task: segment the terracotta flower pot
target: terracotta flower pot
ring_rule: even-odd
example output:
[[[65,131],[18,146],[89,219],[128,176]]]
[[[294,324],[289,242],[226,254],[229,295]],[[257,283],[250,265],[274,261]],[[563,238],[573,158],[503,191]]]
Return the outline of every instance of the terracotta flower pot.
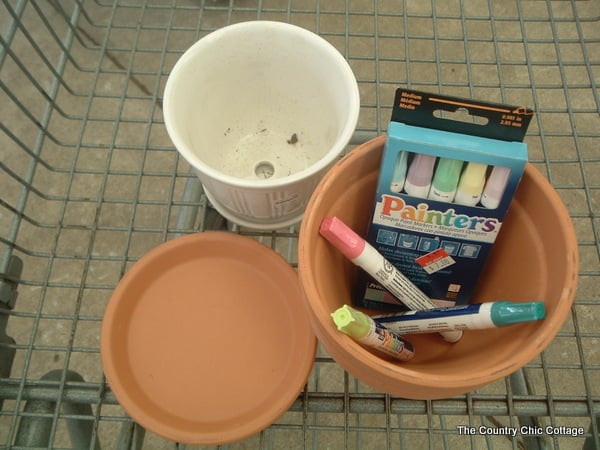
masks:
[[[353,150],[327,173],[311,197],[302,224],[299,242],[299,273],[311,321],[318,338],[337,362],[357,378],[383,392],[412,399],[437,399],[465,393],[507,376],[529,362],[548,346],[565,321],[575,296],[578,274],[578,246],[568,212],[557,193],[542,175],[529,163],[476,290],[474,302],[506,300],[511,301],[544,301],[547,311],[546,320],[493,329],[465,331],[463,338],[456,344],[445,343],[437,334],[408,336],[416,349],[415,359],[405,363],[389,361],[376,356],[336,329],[329,314],[345,303],[351,304],[351,293],[359,270],[318,233],[322,219],[329,216],[337,216],[355,230],[365,235],[369,223],[385,136],[381,136]]]

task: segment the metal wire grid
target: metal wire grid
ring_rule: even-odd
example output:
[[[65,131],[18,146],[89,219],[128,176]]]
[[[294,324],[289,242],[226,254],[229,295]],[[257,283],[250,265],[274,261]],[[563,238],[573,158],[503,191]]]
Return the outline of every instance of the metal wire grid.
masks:
[[[145,252],[176,235],[227,226],[209,206],[185,162],[179,159],[165,132],[161,112],[162,91],[171,66],[186,48],[206,33],[235,21],[267,19],[296,23],[324,36],[346,56],[359,80],[362,108],[355,144],[381,133],[388,123],[394,89],[399,86],[533,106],[537,112],[528,137],[531,159],[548,177],[569,207],[578,235],[581,263],[580,284],[575,306],[561,333],[542,355],[513,376],[472,393],[441,401],[410,401],[376,393],[347,374],[320,350],[305,392],[277,424],[232,448],[523,448],[600,448],[597,416],[600,412],[598,332],[599,232],[599,131],[600,2],[596,1],[372,1],[265,0],[261,1],[163,0],[146,1],[2,0],[0,55],[0,231],[0,444],[1,448],[170,448],[177,446],[135,426],[118,405],[102,375],[97,341],[103,310],[118,279]],[[506,425],[584,427],[585,435],[577,437],[554,435],[533,436],[459,435],[460,425],[493,430]],[[271,245],[295,266],[297,228],[262,234],[233,227],[232,232],[247,234]]]

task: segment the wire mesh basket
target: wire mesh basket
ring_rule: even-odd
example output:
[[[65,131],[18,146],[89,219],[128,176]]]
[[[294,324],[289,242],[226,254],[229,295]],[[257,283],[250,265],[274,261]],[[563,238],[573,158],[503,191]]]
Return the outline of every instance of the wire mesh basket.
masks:
[[[169,141],[161,114],[164,83],[177,58],[201,36],[233,22],[265,19],[291,22],[318,33],[337,47],[350,63],[359,81],[362,109],[353,145],[383,133],[389,120],[394,91],[398,86],[533,107],[537,111],[527,137],[531,161],[546,175],[569,208],[578,236],[581,267],[578,294],[569,318],[551,346],[535,360],[510,377],[469,394],[436,401],[405,400],[376,392],[344,371],[321,349],[302,395],[279,421],[256,436],[227,448],[493,448],[600,448],[600,351],[600,289],[600,146],[600,3],[596,0],[564,1],[522,0],[459,0],[414,2],[394,0],[49,0],[1,0],[0,21],[0,448],[184,448],[140,428],[122,410],[104,379],[99,352],[99,332],[105,305],[120,278],[141,256],[165,240],[199,231],[224,229],[256,238],[280,252],[294,267],[297,262],[297,226],[263,234],[229,224],[210,207],[199,183]]]

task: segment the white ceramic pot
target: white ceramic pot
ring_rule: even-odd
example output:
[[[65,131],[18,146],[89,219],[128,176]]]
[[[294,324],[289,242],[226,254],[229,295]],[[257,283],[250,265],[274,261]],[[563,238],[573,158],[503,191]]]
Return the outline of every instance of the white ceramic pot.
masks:
[[[282,22],[254,21],[227,26],[205,36],[188,49],[176,63],[166,83],[163,106],[167,131],[174,145],[200,178],[207,196],[217,210],[226,218],[243,226],[260,229],[276,229],[299,222],[312,192],[321,178],[343,152],[356,127],[360,106],[358,86],[352,71],[346,60],[330,43],[308,30]]]

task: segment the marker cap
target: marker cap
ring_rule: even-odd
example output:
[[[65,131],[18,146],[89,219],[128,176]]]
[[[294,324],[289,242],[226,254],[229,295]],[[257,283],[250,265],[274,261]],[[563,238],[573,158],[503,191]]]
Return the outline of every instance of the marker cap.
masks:
[[[352,260],[358,257],[363,251],[365,247],[365,240],[356,233],[337,217],[333,216],[333,217],[326,218],[322,221],[319,232],[324,237],[346,256],[348,258]]]
[[[431,184],[431,181],[436,158],[435,156],[420,154],[415,154],[412,162],[408,170],[407,177],[405,183],[405,190],[409,195],[423,198],[427,198]]]
[[[397,193],[401,192],[404,186],[406,176],[407,166],[408,152],[404,151],[400,151],[397,156],[393,174],[390,186],[390,191]]]
[[[461,330],[455,330],[451,331],[447,331],[440,333],[443,338],[446,342],[452,343],[456,343],[457,342],[461,339],[463,335],[463,331]]]
[[[333,320],[339,330],[352,337],[357,339],[367,335],[371,328],[371,322],[369,317],[363,313],[352,308],[347,305],[345,305],[331,314]]]
[[[463,161],[447,158],[440,158],[433,179],[431,189],[429,193],[429,199],[451,202],[453,201],[459,180],[463,164]]]
[[[455,198],[455,202],[461,204],[469,206],[474,206],[479,202],[485,182],[485,177],[488,165],[474,162],[469,162],[464,170],[459,182]]]
[[[495,302],[492,306],[490,311],[492,322],[497,326],[501,326],[524,322],[541,320],[545,318],[546,312],[544,302],[527,302],[523,303],[503,302]]]
[[[498,207],[504,193],[510,174],[510,168],[499,166],[495,166],[492,170],[482,195],[481,200],[482,205],[489,209],[494,209]]]

